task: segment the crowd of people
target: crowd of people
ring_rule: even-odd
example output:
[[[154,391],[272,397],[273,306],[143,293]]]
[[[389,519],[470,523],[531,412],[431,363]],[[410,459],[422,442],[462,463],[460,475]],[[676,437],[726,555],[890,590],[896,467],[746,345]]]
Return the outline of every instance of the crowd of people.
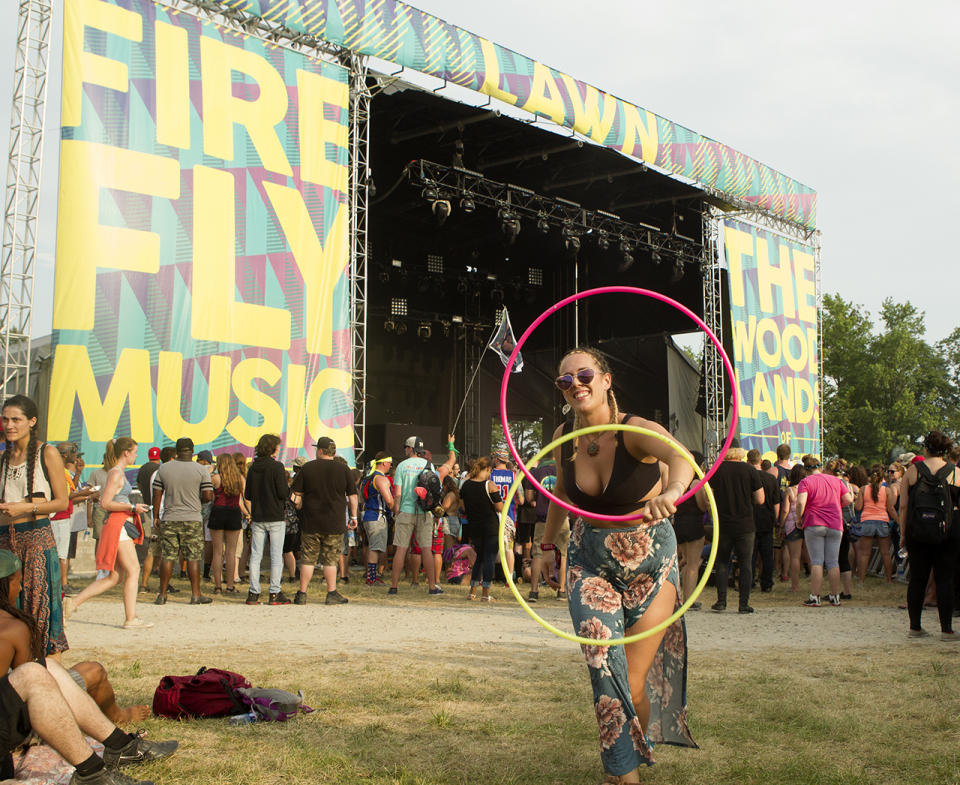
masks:
[[[107,444],[102,464],[83,482],[84,458],[74,442],[50,446],[37,440],[37,412],[32,400],[17,395],[2,406],[6,448],[0,455],[0,642],[6,629],[13,629],[4,691],[9,720],[44,737],[48,714],[82,702],[95,736],[110,749],[130,748],[138,760],[170,754],[176,742],[154,743],[107,726],[146,713],[146,707],[118,708],[103,666],[86,662],[64,671],[58,661],[68,647],[64,622],[89,600],[121,583],[125,631],[153,626],[136,615],[137,601],[158,572],[155,605],[167,604],[175,572],[189,580],[190,604],[205,605],[248,580],[247,605],[261,604],[261,568],[268,567],[267,605],[307,604],[314,570],[319,564],[327,606],[350,602],[339,589],[353,578],[396,596],[403,576],[416,588],[423,574],[428,596],[444,594],[444,583],[469,583],[467,599],[491,603],[499,562],[501,512],[517,471],[504,451],[463,461],[450,434],[440,465],[416,434],[406,439],[402,461],[380,451],[362,468],[352,469],[328,436],[316,441],[316,459],[297,458],[288,470],[279,459],[280,437],[262,435],[251,462],[241,453],[195,453],[192,440],[180,437],[172,447],[151,447],[143,464],[135,440],[120,436]],[[503,542],[509,574],[528,585],[527,601],[538,602],[544,587],[567,599],[575,631],[583,637],[608,640],[652,629],[669,617],[700,580],[712,537],[718,537],[713,612],[725,611],[729,587],[736,586],[739,613],[752,613],[751,591],[773,592],[778,583],[799,594],[803,572],[810,582],[805,607],[838,606],[853,597],[871,564],[881,564],[887,582],[909,563],[909,637],[925,637],[920,618],[925,604],[938,607],[941,640],[953,640],[954,591],[960,451],[939,431],[927,435],[922,454],[868,467],[806,455],[794,463],[789,444],[778,446],[775,463],[734,443],[711,480],[720,528],[714,532],[704,489],[675,505],[695,481],[689,464],[664,441],[627,432],[599,432],[569,440],[530,470],[535,482],[523,481],[506,510]],[[639,764],[651,763],[654,742],[694,745],[683,720],[686,641],[681,621],[638,644],[582,647],[591,673],[607,782],[633,782]],[[556,430],[555,439],[587,425],[630,423],[656,430],[661,426],[618,411],[609,369],[602,354],[579,348],[562,358],[556,383],[574,417]],[[76,553],[79,518],[96,537],[96,578],[81,590],[67,580]],[[65,759],[77,763],[77,782],[127,782],[118,767],[92,761],[82,745],[60,741]],[[284,575],[298,587],[291,601],[283,590]],[[203,592],[204,578],[212,584],[212,596]]]

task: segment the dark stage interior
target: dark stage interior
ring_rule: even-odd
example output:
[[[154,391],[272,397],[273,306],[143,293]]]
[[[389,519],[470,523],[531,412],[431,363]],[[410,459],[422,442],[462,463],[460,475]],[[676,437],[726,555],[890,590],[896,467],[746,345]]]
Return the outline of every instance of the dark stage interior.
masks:
[[[506,305],[517,338],[543,310],[575,291],[606,285],[638,286],[665,293],[702,316],[701,258],[703,193],[618,154],[488,110],[467,106],[400,83],[376,93],[372,101],[370,153],[373,184],[369,209],[366,424],[372,438],[389,422],[447,429],[454,423],[479,356],[491,335],[500,306]],[[525,371],[511,377],[509,416],[559,423],[561,398],[551,384],[560,355],[579,341],[601,346],[611,359],[622,409],[667,422],[665,336],[697,330],[686,316],[654,301],[629,295],[602,295],[568,306],[550,317],[524,346]],[[498,357],[487,351],[457,429],[458,444],[475,454],[489,450],[490,422],[498,416],[498,390],[503,367]],[[461,180],[483,180],[505,186],[488,190],[547,198],[560,212],[542,219],[511,211],[511,204],[476,203],[461,191],[425,181],[420,161],[434,162]],[[586,231],[587,223],[573,225],[579,246],[576,252],[556,215],[577,213],[577,206],[602,220],[617,218],[616,226],[632,226],[629,233]],[[399,450],[399,444],[375,445],[368,439],[367,449]]]

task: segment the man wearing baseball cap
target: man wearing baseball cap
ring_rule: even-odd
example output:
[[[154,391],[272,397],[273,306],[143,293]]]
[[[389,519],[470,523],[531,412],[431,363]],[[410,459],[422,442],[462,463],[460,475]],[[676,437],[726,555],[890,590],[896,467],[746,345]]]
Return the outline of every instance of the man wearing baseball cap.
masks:
[[[146,781],[135,780],[118,771],[119,767],[168,757],[178,749],[178,741],[155,742],[123,732],[107,719],[90,696],[56,660],[37,656],[38,645],[31,637],[30,629],[18,616],[10,597],[19,593],[21,562],[12,552],[0,549],[0,642],[6,658],[0,662],[0,669],[5,675],[0,678],[0,757],[0,780],[13,779],[12,757],[8,754],[34,732],[76,769],[70,785],[149,785]],[[83,734],[101,741],[104,746],[103,758],[85,742]]]

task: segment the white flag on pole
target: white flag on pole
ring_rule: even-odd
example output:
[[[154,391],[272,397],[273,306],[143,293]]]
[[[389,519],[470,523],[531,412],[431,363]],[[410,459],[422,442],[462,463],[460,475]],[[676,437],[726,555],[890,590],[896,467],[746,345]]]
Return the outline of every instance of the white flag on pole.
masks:
[[[516,346],[516,340],[510,322],[507,308],[503,307],[500,322],[488,346],[500,357],[506,368],[511,354]],[[518,353],[512,370],[513,374],[522,371],[523,365],[522,354]]]

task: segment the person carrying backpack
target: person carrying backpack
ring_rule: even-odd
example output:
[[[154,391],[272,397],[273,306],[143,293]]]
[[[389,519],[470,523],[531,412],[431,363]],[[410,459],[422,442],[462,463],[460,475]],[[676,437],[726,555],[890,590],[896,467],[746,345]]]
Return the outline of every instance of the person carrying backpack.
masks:
[[[931,431],[924,440],[924,460],[910,465],[906,470],[901,483],[899,518],[903,544],[908,550],[910,562],[910,576],[907,595],[907,603],[910,623],[908,637],[918,638],[930,635],[921,627],[921,617],[927,583],[932,568],[937,588],[937,605],[941,628],[940,640],[957,642],[960,638],[952,627],[954,566],[956,562],[960,529],[955,508],[960,491],[960,469],[945,460],[952,445],[951,440],[941,431]]]
[[[412,536],[416,535],[417,543],[428,550],[433,539],[434,528],[433,515],[420,505],[417,489],[422,489],[422,495],[427,493],[422,473],[435,471],[425,456],[426,450],[423,440],[412,436],[407,445],[413,454],[398,465],[395,472],[395,482],[399,489],[394,501],[395,524],[394,543],[396,548],[393,559],[391,584],[387,594],[397,594],[400,575]],[[443,594],[442,588],[438,585],[434,559],[426,558],[423,562],[429,586],[429,595]]]
[[[371,464],[371,472],[360,481],[360,503],[362,507],[362,522],[367,540],[367,563],[366,586],[382,586],[385,582],[379,577],[378,568],[380,556],[387,551],[388,537],[388,512],[394,505],[390,479],[386,475],[392,465],[392,457],[379,450]]]

